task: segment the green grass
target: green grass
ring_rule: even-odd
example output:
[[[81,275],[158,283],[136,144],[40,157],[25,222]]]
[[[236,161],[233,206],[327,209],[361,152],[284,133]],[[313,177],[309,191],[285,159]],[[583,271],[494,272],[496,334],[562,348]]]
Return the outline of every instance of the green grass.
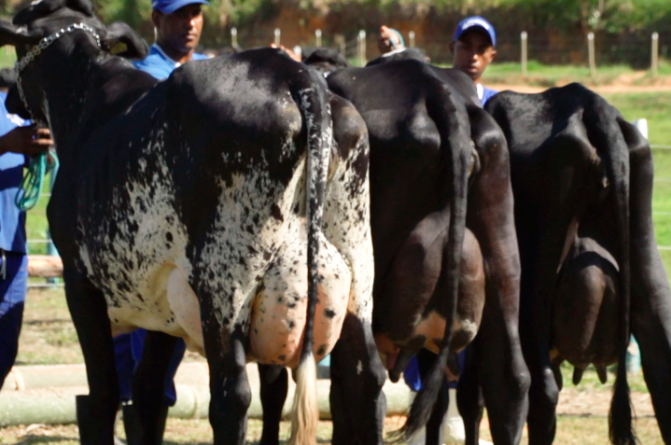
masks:
[[[574,369],[573,365],[567,362],[563,362],[560,367],[562,374],[563,388],[574,388],[579,391],[583,392],[596,391],[611,391],[615,381],[617,366],[613,365],[608,368],[608,378],[607,382],[602,384],[599,379],[595,369],[593,365],[589,365],[585,370],[579,385],[574,385],[572,380]],[[629,372],[627,380],[631,391],[638,392],[647,393],[648,391],[642,372],[635,374]]]
[[[643,117],[648,120],[649,136],[651,145],[660,145],[671,146],[671,92],[647,92],[645,93],[623,93],[604,95],[607,100],[620,111],[629,122]],[[653,192],[653,216],[657,241],[659,246],[671,246],[671,150],[653,149],[653,156],[655,167],[655,180]],[[668,274],[671,273],[671,251],[661,249],[660,253]]]
[[[614,65],[598,67],[595,79],[591,79],[589,67],[585,66],[555,65],[546,65],[532,60],[527,63],[527,76],[522,76],[520,63],[493,63],[487,69],[483,78],[484,84],[521,84],[545,87],[552,87],[559,83],[564,84],[574,82],[599,85],[608,84],[624,74],[633,74],[637,72],[627,65]],[[660,76],[666,72],[662,73],[660,68]]]
[[[35,207],[27,212],[26,225],[26,232],[28,240],[36,240],[47,239],[48,235],[48,223],[46,215],[46,209],[49,199],[50,188],[49,185],[49,177],[46,177],[44,183],[42,193],[43,194]],[[47,254],[47,244],[43,243],[29,243],[29,253],[34,254]]]
[[[644,93],[620,93],[603,95],[607,100],[620,111],[627,120],[632,121],[641,118],[645,118],[648,120],[650,143],[654,144],[671,146],[671,92],[646,92]],[[665,167],[670,166],[665,163]],[[667,175],[671,178],[671,174]]]
[[[13,67],[16,61],[16,54],[13,46],[6,46],[0,49],[0,68],[6,68]]]
[[[62,288],[51,289],[29,290],[27,297],[23,323],[19,346],[19,351],[16,362],[19,365],[36,365],[84,363],[76,332],[69,313]]]

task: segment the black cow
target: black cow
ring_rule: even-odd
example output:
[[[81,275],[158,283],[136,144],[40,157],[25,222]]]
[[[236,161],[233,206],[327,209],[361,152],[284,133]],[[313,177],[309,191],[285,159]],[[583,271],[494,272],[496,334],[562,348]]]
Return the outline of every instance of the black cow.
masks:
[[[210,368],[210,417],[216,444],[244,444],[246,412],[251,396],[244,365],[248,359],[296,368],[298,386],[292,444],[314,444],[316,423],[315,360],[330,352],[341,331],[345,334],[338,347],[347,350],[350,367],[338,371],[359,390],[347,395],[347,401],[360,407],[358,424],[367,428],[366,444],[379,442],[381,389],[384,376],[371,331],[373,274],[368,201],[368,143],[364,123],[350,104],[339,102],[348,123],[339,126],[352,143],[333,146],[328,92],[322,78],[271,48],[181,66],[165,83],[135,69],[124,59],[109,55],[110,48],[136,58],[146,53],[146,45],[125,25],[106,28],[95,18],[88,0],[42,0],[19,12],[12,23],[0,22],[0,44],[14,44],[19,59],[17,88],[9,92],[8,108],[50,124],[62,165],[47,212],[54,240],[63,258],[66,295],[84,354],[91,393],[76,400],[81,441],[85,444],[112,444],[114,419],[119,397],[110,326],[143,327],[150,331],[133,387],[146,445],[162,442],[156,407],[161,399],[165,371],[178,335],[206,354]]]
[[[492,118],[480,107],[472,81],[461,72],[437,68],[414,60],[389,62],[368,68],[353,68],[336,71],[327,78],[330,89],[353,103],[366,122],[371,140],[371,219],[375,257],[374,330],[380,351],[387,355],[387,366],[393,379],[397,378],[411,356],[425,346],[438,353],[438,357],[413,405],[403,435],[410,435],[428,421],[439,392],[445,397],[445,371],[449,351],[461,349],[478,333],[472,345],[471,357],[462,373],[458,400],[460,411],[474,422],[478,415],[478,381],[482,386],[495,441],[500,444],[515,444],[519,442],[527,409],[526,394],[530,379],[519,346],[517,327],[520,272],[513,218],[513,203],[505,138]],[[465,313],[461,304],[470,292],[461,292],[457,298],[460,278],[476,271],[478,262],[485,267],[485,302],[481,324],[478,318]],[[476,285],[470,295],[470,303],[478,301]]]
[[[346,68],[351,66],[345,57],[340,54],[337,50],[330,48],[319,48],[311,52],[308,56],[304,58],[303,63],[321,72],[325,76],[338,69]]]
[[[365,66],[372,66],[393,61],[402,60],[416,60],[422,62],[428,62],[429,58],[423,53],[423,51],[417,48],[403,48],[405,49],[389,52],[391,53],[384,54],[376,58],[369,61]]]
[[[504,92],[491,99],[486,107],[504,131],[510,150],[516,221],[522,264],[520,328],[525,358],[532,374],[529,416],[529,443],[534,444],[552,444],[556,427],[555,409],[561,384],[560,362],[566,358],[577,367],[573,380],[579,381],[584,367],[591,362],[596,364],[602,381],[606,378],[605,366],[618,361],[618,370],[610,416],[610,440],[617,445],[635,444],[626,376],[625,355],[631,331],[639,342],[644,373],[665,443],[671,443],[671,290],[656,246],[651,210],[653,168],[650,147],[638,131],[602,98],[580,85],[572,84],[534,95]]]

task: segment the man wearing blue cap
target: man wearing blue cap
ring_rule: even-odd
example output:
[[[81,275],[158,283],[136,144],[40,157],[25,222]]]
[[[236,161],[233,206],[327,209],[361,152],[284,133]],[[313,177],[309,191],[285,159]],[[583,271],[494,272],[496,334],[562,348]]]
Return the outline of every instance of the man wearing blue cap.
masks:
[[[150,74],[160,80],[167,79],[174,69],[191,60],[201,60],[209,58],[202,54],[196,53],[195,49],[199,42],[204,23],[201,5],[210,5],[206,0],[152,0],[152,20],[155,28],[156,42],[151,46],[149,54],[144,60],[134,63],[137,68]]]
[[[159,80],[165,80],[177,68],[183,64],[193,60],[203,60],[209,57],[195,52],[200,39],[203,27],[202,5],[210,5],[206,0],[152,0],[152,19],[155,29],[155,43],[151,46],[149,54],[146,58],[133,64],[140,70],[147,72]],[[124,422],[128,445],[141,445],[142,441],[138,414],[132,403],[132,385],[133,377],[141,359],[146,336],[146,330],[138,329],[129,334],[123,334],[114,338],[116,365],[119,379]],[[176,347],[165,378],[165,388],[161,416],[156,435],[162,437],[169,406],[175,405],[176,399],[176,392],[173,379],[185,351],[185,342],[180,339]]]
[[[494,27],[484,18],[477,16],[465,18],[459,23],[449,46],[453,56],[453,68],[463,71],[473,80],[476,85],[478,96],[483,106],[497,92],[481,85],[481,78],[486,68],[494,59],[496,55],[496,35]]]

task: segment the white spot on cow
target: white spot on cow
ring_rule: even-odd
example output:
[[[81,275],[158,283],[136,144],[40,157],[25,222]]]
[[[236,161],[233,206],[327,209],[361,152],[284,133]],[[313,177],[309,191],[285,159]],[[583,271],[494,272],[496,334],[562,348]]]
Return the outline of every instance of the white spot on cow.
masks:
[[[467,319],[460,319],[458,318],[455,323],[454,331],[460,330],[471,339],[475,338],[476,335],[479,329],[479,325],[475,321]]]
[[[360,359],[357,363],[357,368],[356,366],[357,374],[360,375],[363,371],[363,365],[361,360]]]
[[[260,291],[254,299],[250,337],[251,358],[266,363],[281,364],[292,368],[298,365],[306,319],[307,303],[307,235],[305,221],[294,225],[265,274]],[[318,235],[320,247],[317,261],[320,265],[318,272],[320,278],[314,324],[313,351],[317,360],[321,359],[331,351],[340,335],[351,288],[351,273],[340,253],[322,235]]]
[[[174,268],[168,277],[167,296],[170,307],[174,314],[176,321],[185,331],[189,339],[193,339],[194,343],[188,345],[190,349],[196,350],[204,355],[204,344],[200,312],[200,304],[193,290],[189,284],[186,276],[182,270]]]

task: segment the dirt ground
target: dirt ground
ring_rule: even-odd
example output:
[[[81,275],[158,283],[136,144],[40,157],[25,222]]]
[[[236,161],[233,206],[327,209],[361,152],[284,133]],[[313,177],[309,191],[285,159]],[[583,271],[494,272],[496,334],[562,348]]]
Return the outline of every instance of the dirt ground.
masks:
[[[76,425],[30,425],[0,429],[0,444],[27,445],[49,444],[54,445],[78,445],[78,431]],[[560,416],[558,420],[557,434],[555,443],[559,445],[607,445],[607,417]],[[164,439],[164,445],[204,445],[212,443],[212,433],[208,420],[191,420],[169,419]],[[642,445],[663,445],[655,418],[648,417],[638,418],[635,424],[638,437]],[[258,420],[250,420],[248,424],[247,437],[247,445],[258,445],[261,437],[262,423]],[[332,433],[332,423],[327,421],[320,421],[317,434],[318,444],[329,444]],[[402,416],[386,419],[385,429],[387,433],[400,427],[405,420]],[[290,429],[290,422],[282,422],[280,435],[282,444],[286,444]],[[491,441],[486,418],[481,425],[481,439]],[[118,424],[117,431],[118,438],[125,438],[122,427]],[[528,440],[526,430],[523,435],[522,444],[526,444]]]
[[[609,410],[612,393],[610,391],[596,390],[583,390],[575,388],[565,388],[561,391],[559,403],[557,409],[558,415],[577,416],[607,416]],[[631,399],[635,414],[639,417],[643,417],[654,416],[654,413],[651,400],[649,393],[631,392]]]

